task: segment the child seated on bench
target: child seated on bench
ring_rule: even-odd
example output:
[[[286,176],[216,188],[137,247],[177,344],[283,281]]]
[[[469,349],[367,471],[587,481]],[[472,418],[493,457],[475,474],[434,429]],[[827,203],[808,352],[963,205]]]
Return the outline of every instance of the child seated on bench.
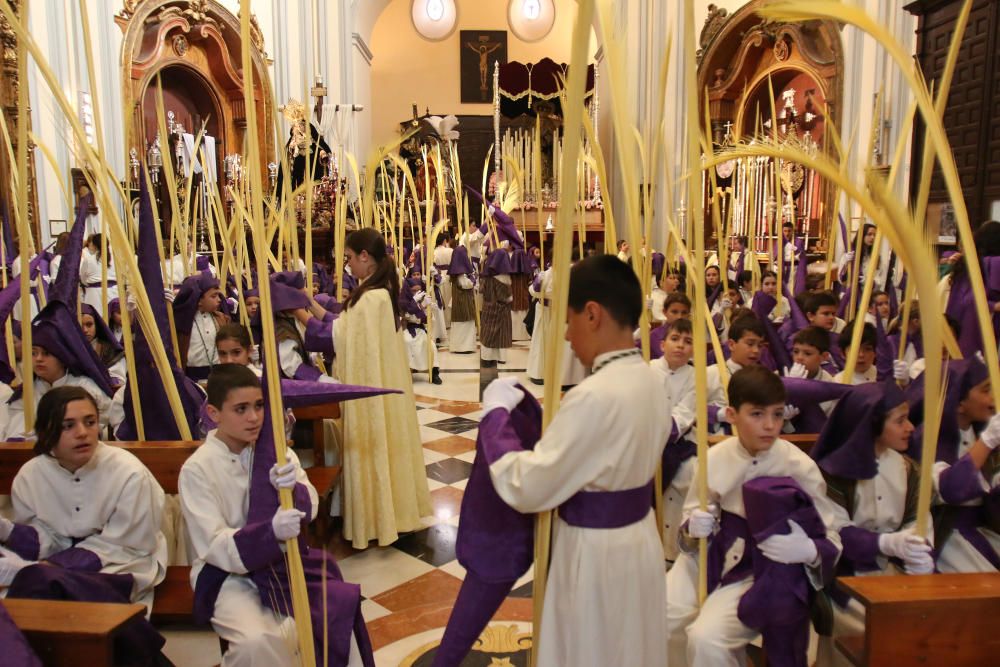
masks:
[[[166,542],[160,529],[165,495],[152,474],[131,452],[98,441],[99,413],[92,395],[82,387],[64,386],[51,389],[39,400],[36,430],[35,457],[23,465],[14,478],[11,495],[15,521],[0,518],[0,539],[7,553],[0,560],[0,587],[8,587],[8,597],[125,603],[139,602],[152,609],[153,589],[166,574]],[[127,653],[141,660],[151,660],[163,644],[163,638],[145,620],[126,629]]]
[[[271,435],[262,431],[265,424],[265,402],[259,378],[247,367],[237,364],[215,366],[208,380],[208,415],[218,425],[206,435],[205,443],[186,461],[180,472],[179,490],[192,553],[191,583],[195,591],[195,620],[210,621],[217,634],[230,644],[221,664],[225,666],[298,664],[295,619],[277,609],[283,602],[262,588],[272,571],[284,570],[284,542],[298,538],[303,524],[315,518],[319,499],[292,449],[287,449],[287,463],[281,467],[273,465],[261,488],[253,474],[255,457],[268,454],[258,450],[258,438],[271,446]],[[322,597],[316,607],[310,590],[314,636],[321,656],[325,629],[329,647],[330,665],[365,665],[361,651],[368,652],[366,631],[360,617],[360,588],[343,583],[335,563],[325,562],[326,580],[318,582],[320,567],[306,567],[308,587],[324,586],[327,592],[326,614]],[[282,488],[291,490],[295,508],[277,509],[273,515],[254,517],[256,497],[250,492],[271,493],[276,506],[277,491]],[[303,548],[304,565],[311,551]]]
[[[766,652],[800,653],[804,662],[808,641],[810,589],[820,589],[832,574],[840,548],[833,511],[820,470],[812,460],[796,446],[780,438],[786,397],[781,379],[759,365],[738,369],[729,382],[728,420],[739,433],[712,447],[707,455],[708,509],[699,509],[697,484],[692,484],[684,508],[685,523],[679,533],[682,553],[667,575],[668,664],[713,667],[746,665],[745,646],[763,632]],[[697,539],[709,539],[708,597],[699,608]],[[768,538],[764,539],[759,525],[766,516]],[[767,626],[775,617],[783,621],[779,628]],[[779,501],[782,496],[796,502],[794,507]],[[791,611],[796,614],[794,623],[789,618]]]
[[[835,504],[834,510],[843,526],[839,529],[844,551],[837,567],[839,576],[885,574],[931,574],[934,568],[931,546],[925,538],[914,533],[919,480],[918,464],[905,455],[914,427],[909,420],[909,405],[894,380],[859,385],[839,400],[811,453],[827,484],[827,494]],[[816,626],[820,636],[817,664],[821,667],[850,664],[834,646],[833,638],[864,633],[864,609],[860,602],[835,589],[829,592],[832,604],[832,625],[825,623]]]

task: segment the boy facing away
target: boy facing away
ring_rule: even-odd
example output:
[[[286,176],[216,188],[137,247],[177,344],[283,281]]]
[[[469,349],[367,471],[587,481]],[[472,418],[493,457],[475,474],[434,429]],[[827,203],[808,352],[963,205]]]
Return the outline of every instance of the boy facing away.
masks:
[[[662,411],[667,400],[662,377],[644,362],[631,338],[644,304],[637,277],[627,265],[611,255],[589,257],[572,268],[566,336],[579,360],[593,372],[569,392],[545,433],[530,452],[502,437],[483,443],[494,488],[505,503],[525,514],[557,509],[540,636],[536,637],[539,665],[663,665],[665,661],[665,596],[663,584],[663,551],[651,506],[654,475],[671,428]],[[494,381],[484,392],[481,432],[509,427],[511,410],[520,402],[524,393],[507,378]]]

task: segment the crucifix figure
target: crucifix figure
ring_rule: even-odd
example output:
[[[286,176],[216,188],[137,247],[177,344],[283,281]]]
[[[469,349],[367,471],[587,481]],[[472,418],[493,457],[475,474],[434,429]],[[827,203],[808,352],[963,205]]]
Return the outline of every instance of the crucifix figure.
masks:
[[[480,78],[480,85],[482,93],[485,95],[488,89],[487,85],[488,75],[488,55],[501,46],[501,43],[485,44],[476,44],[468,42],[467,47],[478,53],[480,60],[479,64]]]

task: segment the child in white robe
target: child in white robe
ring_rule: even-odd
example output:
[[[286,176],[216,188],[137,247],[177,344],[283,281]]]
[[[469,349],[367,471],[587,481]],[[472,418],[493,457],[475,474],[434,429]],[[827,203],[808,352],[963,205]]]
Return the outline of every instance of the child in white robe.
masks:
[[[770,563],[802,564],[811,585],[818,589],[832,576],[832,567],[841,548],[832,503],[826,496],[826,487],[818,466],[796,446],[778,438],[784,420],[785,394],[780,378],[759,365],[738,371],[729,382],[728,420],[740,433],[710,448],[707,463],[709,505],[705,510],[700,509],[697,486],[692,485],[683,509],[686,522],[680,533],[682,554],[667,575],[668,609],[668,664],[701,667],[741,666],[746,664],[745,646],[759,635],[759,631],[745,625],[738,614],[740,600],[754,584],[753,568],[747,566],[751,558],[745,537],[737,537],[725,553],[720,572],[709,572],[710,581],[714,574],[718,583],[699,608],[697,539],[715,540],[739,534],[738,525],[747,520],[744,498],[744,483],[761,477],[791,477],[810,498],[826,529],[824,537],[812,537],[791,520],[789,534],[775,534],[756,545]]]
[[[904,455],[915,427],[909,420],[909,407],[902,392],[893,381],[860,385],[839,401],[811,453],[822,473],[839,522],[843,553],[837,568],[839,576],[867,576],[883,574],[931,574],[934,569],[931,545],[914,531],[919,481],[918,463]],[[827,593],[831,599],[832,627],[817,626],[820,634],[817,661],[819,667],[849,665],[850,661],[834,647],[834,638],[847,635],[864,635],[865,612],[860,602],[836,589]]]
[[[664,550],[667,561],[675,561],[678,555],[677,535],[680,525],[683,506],[693,474],[693,444],[686,438],[695,420],[695,404],[696,394],[694,368],[689,363],[693,353],[693,334],[690,320],[680,318],[664,326],[667,332],[661,344],[663,356],[651,362],[651,367],[661,373],[668,398],[665,413],[670,416],[672,430],[663,456],[664,484]]]
[[[493,485],[504,502],[523,514],[557,509],[540,635],[535,638],[539,665],[663,665],[665,661],[665,618],[662,547],[651,506],[653,478],[670,428],[661,411],[667,400],[661,377],[643,361],[631,338],[645,302],[637,278],[628,266],[610,254],[586,258],[571,270],[567,336],[576,354],[594,373],[570,391],[535,449],[506,451],[489,466]],[[500,410],[511,411],[524,395],[511,378],[496,379],[484,392],[484,420],[509,416],[495,414]],[[585,511],[575,513],[587,500],[597,500],[615,521],[600,522]]]
[[[66,386],[51,389],[38,404],[36,456],[21,467],[14,480],[11,495],[15,520],[0,519],[0,542],[23,558],[21,563],[12,562],[15,557],[0,558],[0,586],[10,585],[13,575],[36,560],[71,570],[131,575],[133,579],[131,600],[152,607],[153,589],[166,575],[167,545],[160,528],[164,504],[164,492],[148,469],[131,452],[99,442],[98,406],[89,393],[80,387]]]
[[[228,573],[214,600],[211,623],[217,634],[230,644],[222,660],[222,666],[297,664],[295,619],[277,613],[262,604],[258,587],[249,572],[266,564],[246,561],[259,556],[242,547],[241,539],[253,537],[248,532],[260,527],[248,524],[249,490],[254,446],[264,424],[264,397],[257,377],[247,368],[233,363],[214,369],[208,380],[208,414],[218,425],[182,467],[179,482],[182,509],[188,529],[192,560],[191,581],[197,605],[203,590],[199,585],[199,576],[208,565]],[[270,480],[275,489],[287,488],[293,491],[295,507],[276,511],[270,523],[273,535],[262,538],[280,543],[298,537],[303,523],[313,520],[318,508],[318,496],[292,450],[287,449],[287,465],[271,467]],[[360,655],[352,637],[350,664],[360,664]]]
[[[744,367],[759,365],[762,349],[765,339],[765,332],[762,325],[755,316],[748,315],[740,318],[731,324],[727,344],[731,356],[725,361],[726,371],[725,376],[730,377]],[[708,427],[712,433],[723,433],[723,425],[728,419],[727,405],[729,405],[719,366],[720,360],[716,360],[716,364],[711,365],[706,370],[708,404]]]

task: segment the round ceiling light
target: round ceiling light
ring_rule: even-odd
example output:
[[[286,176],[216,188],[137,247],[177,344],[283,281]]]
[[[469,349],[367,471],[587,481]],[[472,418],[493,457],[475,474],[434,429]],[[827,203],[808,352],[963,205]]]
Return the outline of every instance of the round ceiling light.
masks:
[[[411,19],[415,29],[424,38],[433,41],[440,41],[451,35],[457,24],[457,8],[454,0],[412,0],[411,11]]]
[[[555,11],[554,0],[509,0],[508,9],[508,23],[513,33],[521,40],[527,42],[536,42],[548,35],[554,25],[555,17]]]

